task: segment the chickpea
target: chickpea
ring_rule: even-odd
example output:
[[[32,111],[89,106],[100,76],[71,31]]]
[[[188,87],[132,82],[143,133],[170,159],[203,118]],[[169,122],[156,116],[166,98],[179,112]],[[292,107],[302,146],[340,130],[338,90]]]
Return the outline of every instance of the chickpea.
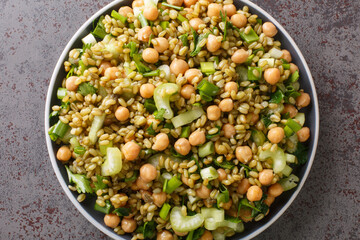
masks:
[[[180,92],[181,96],[186,99],[190,99],[192,94],[195,94],[195,89],[191,84],[187,84],[183,86]]]
[[[263,34],[264,32],[265,36],[270,37],[274,37],[277,33],[278,31],[276,27],[273,23],[269,22],[265,22],[262,27],[263,31]]]
[[[232,93],[230,92],[235,91],[236,94],[238,91],[238,86],[236,82],[229,82],[225,84],[224,90],[227,92]]]
[[[133,0],[132,7],[132,8],[139,7],[143,6],[144,5],[144,1],[142,0],[135,0],[134,2]]]
[[[110,79],[111,80],[113,80],[117,78],[118,76],[116,75],[120,72],[118,68],[116,67],[110,67],[106,69],[104,73],[104,76]]]
[[[243,63],[248,59],[249,55],[247,51],[243,49],[241,49],[237,50],[232,56],[231,59],[234,63],[241,64]]]
[[[277,127],[270,129],[267,135],[267,136],[271,143],[276,144],[281,142],[284,137],[284,129],[280,127]]]
[[[289,117],[292,118],[293,118],[297,115],[298,111],[292,104],[284,104],[284,110],[281,112],[284,114],[289,113]]]
[[[310,129],[308,127],[304,127],[302,128],[296,133],[298,137],[298,140],[301,142],[305,142],[309,139],[310,135]]]
[[[168,147],[169,143],[169,139],[167,134],[164,133],[160,133],[156,135],[154,143],[152,147],[152,149],[158,151],[162,151],[166,149]]]
[[[281,76],[280,71],[278,68],[269,68],[264,71],[264,78],[269,84],[273,85],[277,84],[280,79]]]
[[[219,107],[215,105],[212,105],[207,108],[207,118],[212,121],[216,121],[220,118],[221,114],[221,111]]]
[[[159,55],[157,51],[153,48],[147,48],[143,51],[142,55],[142,59],[143,58],[145,62],[150,63],[154,63],[158,62],[159,58]]]
[[[303,108],[306,107],[310,104],[311,98],[310,100],[310,95],[306,93],[303,92],[302,91],[300,96],[296,98],[296,104],[299,108]]]
[[[248,146],[238,146],[236,149],[236,157],[239,161],[243,163],[247,163],[248,161],[252,159],[252,151],[250,147]]]
[[[153,6],[148,6],[150,7],[146,7],[143,11],[143,14],[146,19],[150,21],[155,21],[158,17],[158,11],[157,7]]]
[[[235,15],[231,16],[231,23],[235,26],[239,28],[242,28],[246,26],[247,22],[247,17],[245,15],[241,14],[233,14]]]
[[[151,34],[153,33],[151,28],[150,26],[146,26],[142,28],[141,28],[138,33],[138,39],[139,41],[148,42]]]
[[[124,6],[120,8],[118,12],[122,15],[126,17],[128,17],[126,16],[130,13],[133,14],[133,9],[131,7],[127,6]]]
[[[72,76],[67,79],[66,80],[66,84],[65,82],[66,88],[67,90],[72,91],[76,91],[78,87],[78,86],[75,82],[77,81],[78,77],[74,76]]]
[[[162,192],[158,193],[153,193],[152,197],[153,195],[154,204],[159,207],[160,207],[164,204],[167,199],[167,194],[165,192]]]
[[[204,24],[206,23],[201,19],[199,18],[192,18],[189,22],[189,23],[194,30],[197,31],[199,30],[199,25]]]
[[[106,61],[102,61],[102,62],[99,67],[100,68],[102,69],[101,73],[103,76],[105,72],[106,70],[106,69],[110,68],[112,66],[110,62]]]
[[[210,17],[210,18],[214,16],[219,17],[220,15],[220,11],[222,11],[222,5],[220,4],[214,3],[210,3],[208,6],[207,16]]]
[[[215,52],[220,49],[221,45],[221,39],[219,42],[216,36],[212,34],[209,34],[207,41],[207,50],[210,52]]]
[[[284,191],[282,187],[279,183],[276,183],[272,185],[268,188],[268,195],[276,198],[276,197],[280,196],[283,192]]]
[[[193,68],[192,69],[188,69],[185,73],[185,75],[184,75],[187,81],[191,84],[197,83],[198,82],[202,79],[203,75],[201,71],[199,69]]]
[[[134,232],[137,226],[137,224],[135,220],[131,218],[123,218],[121,222],[121,227],[123,231],[127,233],[131,233]]]
[[[186,155],[191,151],[191,146],[189,142],[186,138],[182,138],[178,139],[175,143],[174,147],[176,151],[180,154],[185,156]]]
[[[259,180],[262,185],[267,186],[265,185],[270,185],[274,177],[273,170],[269,169],[265,169],[259,173]]]
[[[224,5],[223,8],[223,12],[225,12],[228,17],[230,17],[234,15],[235,13],[236,15],[236,10],[237,10],[235,5],[233,4],[226,4],[228,5]]]
[[[200,240],[213,240],[213,236],[211,232],[207,230],[205,230],[203,234],[199,239]]]
[[[156,40],[158,44],[153,46],[155,47],[154,48],[160,53],[162,53],[168,49],[169,45],[169,43],[167,39],[163,37],[159,37],[154,39]]]
[[[184,0],[184,5],[188,8],[190,8],[192,5],[197,4],[195,3],[199,0]]]
[[[237,191],[238,193],[243,195],[247,192],[251,185],[250,184],[248,179],[247,178],[243,178],[238,186]]]
[[[140,152],[141,148],[139,145],[132,141],[128,142],[122,147],[122,153],[123,153],[125,158],[127,161],[131,161],[135,160],[138,156]]]
[[[199,129],[190,134],[189,139],[190,144],[193,146],[197,146],[205,143],[206,139],[204,131],[200,131]]]
[[[152,165],[148,163],[143,165],[142,165],[140,169],[140,175],[141,179],[145,181],[146,182],[150,182],[155,179],[156,179],[157,175],[157,171],[155,167]]]
[[[226,203],[222,203],[222,208],[225,210],[229,210],[231,208],[232,204],[233,203],[231,199],[227,202]]]
[[[297,71],[299,71],[299,70],[298,66],[293,63],[290,63],[290,70],[291,74],[292,74]]]
[[[151,182],[146,182],[140,177],[138,177],[135,183],[136,187],[134,187],[134,190],[149,190],[151,186]]]
[[[141,84],[140,91],[140,95],[144,98],[151,98],[153,96],[155,87],[153,84],[147,83],[142,85]]]
[[[187,232],[178,232],[174,230],[174,233],[178,236],[182,237],[187,235],[189,233]]]
[[[56,155],[57,159],[61,161],[65,161],[63,162],[70,160],[72,155],[71,151],[68,146],[63,146],[59,148]]]
[[[172,5],[179,6],[181,6],[183,4],[184,0],[167,0],[168,3]]]
[[[247,116],[247,122],[251,125],[253,125],[257,123],[259,119],[259,114],[251,113],[250,112]]]
[[[157,233],[157,237],[156,240],[173,240],[173,236],[171,232],[166,230],[163,230]]]
[[[201,187],[195,190],[196,194],[196,196],[197,196],[202,199],[207,199],[210,195],[211,190],[204,185],[201,185]]]
[[[227,179],[227,174],[225,170],[221,168],[219,168],[218,170],[217,168],[218,175],[218,179],[220,182],[226,179]]]
[[[239,212],[239,216],[243,221],[244,222],[248,222],[252,221],[253,218],[251,217],[252,213],[252,210],[249,208],[241,208]]]
[[[232,99],[230,98],[226,98],[222,100],[219,104],[219,108],[220,108],[222,112],[229,112],[233,110],[234,104]]]
[[[271,205],[275,200],[275,198],[271,196],[268,195],[266,199],[263,201],[266,205],[270,207]]]
[[[129,117],[130,114],[128,109],[125,107],[120,106],[116,109],[115,114],[115,116],[117,120],[122,121],[126,121]]]
[[[224,132],[224,136],[227,138],[233,138],[236,133],[235,127],[231,124],[227,123],[228,124],[224,124],[222,129]]]
[[[281,58],[282,59],[283,59],[290,63],[292,60],[292,59],[291,55],[289,51],[284,49],[283,51],[282,49],[283,54]]]
[[[258,186],[252,186],[248,189],[247,194],[247,198],[248,200],[254,202],[252,201],[257,201],[261,200],[263,194],[262,189]]]
[[[106,214],[104,218],[104,222],[106,226],[113,228],[115,228],[119,225],[120,221],[120,217],[115,214],[111,213],[110,214]]]
[[[171,62],[170,67],[170,71],[177,76],[181,73],[182,74],[184,75],[185,73],[189,68],[189,66],[187,62],[181,59],[176,59],[176,58]]]

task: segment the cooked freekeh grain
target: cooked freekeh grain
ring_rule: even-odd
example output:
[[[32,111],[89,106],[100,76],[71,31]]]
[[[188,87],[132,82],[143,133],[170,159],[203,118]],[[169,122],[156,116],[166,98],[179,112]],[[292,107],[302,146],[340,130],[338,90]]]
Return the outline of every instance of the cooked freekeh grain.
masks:
[[[133,239],[156,238],[161,240],[175,239],[191,233],[202,239],[224,239],[218,236],[231,236],[236,232],[243,231],[243,222],[259,221],[268,215],[269,207],[282,192],[294,188],[299,179],[291,173],[306,152],[300,142],[305,142],[310,136],[309,128],[304,127],[305,115],[297,110],[310,104],[310,96],[302,91],[298,82],[300,69],[293,63],[290,52],[281,48],[281,43],[274,38],[278,31],[273,23],[263,22],[245,6],[237,10],[232,0],[219,0],[214,3],[208,0],[190,1],[180,1],[168,0],[168,4],[147,0],[133,1],[132,7],[123,7],[109,15],[102,17],[82,49],[72,49],[64,66],[68,75],[57,93],[62,105],[52,107],[52,118],[59,119],[48,132],[52,140],[61,146],[56,157],[68,166],[73,175],[70,179],[69,189],[79,192],[78,201],[82,203],[90,190],[96,193],[96,209],[106,214],[103,221],[118,234],[133,233]],[[236,220],[226,220],[225,215],[234,216]]]

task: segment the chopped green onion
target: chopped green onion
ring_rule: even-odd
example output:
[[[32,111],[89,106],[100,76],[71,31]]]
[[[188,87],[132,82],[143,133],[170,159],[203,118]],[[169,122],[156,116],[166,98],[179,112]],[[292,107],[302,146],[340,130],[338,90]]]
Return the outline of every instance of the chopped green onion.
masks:
[[[59,115],[59,111],[52,111],[49,116],[49,119],[51,119],[55,117],[58,117]]]
[[[170,194],[174,191],[179,187],[182,185],[182,181],[178,179],[178,177],[177,176],[173,176],[170,180],[168,180],[165,189],[164,187],[164,192],[168,193],[166,194]],[[165,184],[164,185],[165,187]]]
[[[283,68],[286,70],[290,70],[290,64],[284,64],[286,63],[282,64]]]
[[[67,72],[66,78],[70,78],[69,77],[74,75],[75,65],[74,66],[72,63],[71,68],[68,73]]]
[[[88,82],[84,82],[79,85],[78,90],[77,92],[84,96],[87,96],[89,94],[95,94],[97,90],[93,85]]]
[[[303,126],[305,122],[305,114],[303,113],[297,113],[297,115],[293,118],[298,121],[301,126]]]
[[[124,45],[124,48],[130,48],[130,57],[133,57],[138,51],[136,43],[131,41],[130,43]]]
[[[262,75],[262,68],[258,67],[250,67],[249,65],[248,70],[248,80],[251,81],[257,81],[261,79]]]
[[[74,152],[77,154],[81,155],[82,156],[86,151],[85,147],[81,146],[78,146],[74,148]]]
[[[217,179],[219,175],[218,174],[217,170],[213,167],[209,167],[201,169],[200,174],[202,178],[202,179],[206,180],[204,179],[212,180]]]
[[[113,147],[113,141],[109,141],[109,143],[105,145],[100,145],[99,143],[99,148],[102,155],[105,156],[107,153],[107,148],[112,147]]]
[[[104,20],[104,16],[101,16],[99,19],[97,24],[93,32],[91,33],[95,36],[99,38],[104,39],[104,38],[107,34],[105,30],[105,27],[103,23],[101,22]]]
[[[299,131],[302,127],[299,123],[294,120],[289,118],[287,121],[286,126],[287,126],[293,130],[295,132]]]
[[[95,202],[94,209],[95,210],[101,212],[105,214],[109,214],[112,210],[113,209],[113,205],[111,204],[109,200],[107,200],[105,201],[105,205],[106,206],[102,207],[96,203]]]
[[[188,46],[189,45],[188,40],[188,34],[187,33],[182,35],[178,38],[181,40],[183,46]]]
[[[67,89],[65,88],[58,88],[57,93],[57,98],[61,100],[62,99],[67,95]]]
[[[201,50],[202,48],[203,47],[199,44],[203,41],[202,40],[208,37],[210,33],[204,33],[206,34],[202,34],[198,37],[197,44],[196,42],[195,48],[190,54],[191,58],[192,57],[196,56]]]
[[[262,25],[263,21],[262,19],[258,18],[256,19],[257,23],[258,23]]]
[[[198,148],[198,152],[199,156],[200,157],[202,158],[212,154],[215,152],[214,147],[214,143],[211,141],[208,142],[202,145]]]
[[[143,77],[150,77],[159,76],[160,74],[160,70],[158,69],[156,70],[152,70],[154,71],[148,72],[143,74]]]
[[[251,65],[252,61],[255,56],[254,54],[253,54],[249,56],[244,64],[247,65]],[[259,63],[261,59],[260,59],[258,63]]]
[[[253,54],[256,55],[259,51],[263,51],[264,52],[265,51],[264,47],[259,47],[261,48],[255,49],[253,50]]]
[[[288,81],[288,82],[292,83],[298,81],[299,77],[299,72],[297,71],[295,71],[290,77]]]
[[[175,128],[186,125],[201,117],[205,113],[203,109],[198,107],[194,107],[194,108],[186,112],[182,113],[177,116],[172,118],[171,121],[173,124]]]
[[[128,208],[121,207],[116,209],[112,212],[118,215],[120,217],[125,216],[129,216],[131,210],[132,209]]]
[[[149,113],[152,113],[157,110],[156,105],[155,107],[155,103],[153,99],[154,98],[148,98],[150,99],[146,99],[144,105],[144,106]]]
[[[94,145],[97,141],[98,138],[97,133],[102,127],[105,119],[105,114],[99,116],[95,116],[92,122],[91,127],[89,133],[89,137],[88,135],[91,144]]]
[[[161,20],[160,25],[162,28],[164,30],[168,28],[170,23],[168,22],[170,21],[162,21]]]
[[[184,126],[186,127],[182,127],[181,134],[180,133],[180,138],[185,138],[189,137],[190,133],[190,126]]]
[[[281,90],[279,89],[274,93],[272,94],[269,102],[272,103],[281,103],[281,102],[284,98],[285,96]]]
[[[217,207],[220,208],[220,203],[225,203],[229,202],[230,198],[228,189],[227,189],[221,182],[219,186],[220,193],[218,194],[217,201]]]
[[[170,204],[166,203],[164,203],[159,213],[159,216],[164,220],[166,220],[167,217],[171,208]]]
[[[292,136],[294,133],[294,132],[289,126],[285,126],[284,128],[285,136],[288,137]]]
[[[215,159],[214,162],[215,165],[222,168],[226,169],[230,169],[231,170],[235,167],[234,163],[229,161],[223,160],[223,162],[221,162],[221,163],[216,160],[218,159]]]
[[[251,27],[251,29],[248,34],[245,34],[245,32],[240,32],[240,37],[249,44],[258,40],[259,40],[259,37],[253,29]]]
[[[164,6],[175,9],[179,11],[181,11],[185,8],[178,6],[172,5],[165,2],[160,3]]]
[[[186,239],[187,240],[193,240],[194,230],[192,231],[190,231],[187,236]]]
[[[117,12],[118,11],[113,10],[111,13],[111,17],[116,18],[114,19],[120,20],[124,25],[125,23],[127,19],[128,18],[124,16]]]
[[[221,19],[224,24],[223,36],[223,40],[221,41],[225,41],[226,40],[227,32],[227,24],[228,26],[227,22],[226,13],[224,17],[222,10],[221,12],[220,10],[220,13]]]
[[[142,27],[150,26],[149,25],[147,19],[145,18],[142,12],[140,12],[138,16],[138,18],[140,22]]]
[[[255,130],[252,130],[251,135],[251,140],[259,147],[263,145],[266,139],[266,138],[265,134],[261,131],[257,130],[253,129]]]
[[[178,20],[181,22],[188,21],[184,16],[179,13],[178,12],[177,19]]]
[[[119,148],[115,147],[108,147],[106,157],[104,162],[101,166],[101,172],[102,176],[112,176],[119,173],[121,171],[122,167],[122,156],[120,151]]]
[[[197,89],[201,92],[202,92],[208,96],[212,97],[217,95],[219,93],[220,89],[220,88],[213,84],[209,82],[205,79],[204,79],[198,84]]]
[[[59,138],[63,138],[68,131],[70,130],[70,126],[66,124],[59,120],[55,126],[52,132],[52,134],[56,135]]]

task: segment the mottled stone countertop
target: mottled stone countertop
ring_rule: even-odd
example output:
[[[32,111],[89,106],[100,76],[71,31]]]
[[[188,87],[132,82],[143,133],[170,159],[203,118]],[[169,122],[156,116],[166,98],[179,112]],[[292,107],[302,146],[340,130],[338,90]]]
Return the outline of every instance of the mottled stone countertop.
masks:
[[[0,157],[1,161],[0,180],[0,239],[109,239],[85,219],[68,200],[58,182],[51,166],[44,139],[44,108],[46,93],[53,69],[65,45],[84,21],[112,0],[45,0],[0,0],[0,97]],[[360,239],[360,153],[360,76],[359,72],[360,60],[360,0],[342,0],[253,0],[280,22],[295,40],[305,57],[312,72],[318,92],[321,120],[319,145],[314,164],[308,179],[296,200],[280,219],[255,239]]]

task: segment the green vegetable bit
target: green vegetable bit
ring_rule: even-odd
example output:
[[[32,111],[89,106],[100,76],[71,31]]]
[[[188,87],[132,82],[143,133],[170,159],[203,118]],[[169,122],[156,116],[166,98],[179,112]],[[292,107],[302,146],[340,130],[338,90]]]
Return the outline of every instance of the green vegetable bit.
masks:
[[[180,138],[188,138],[190,134],[190,126],[183,126],[181,131]]]
[[[84,96],[87,96],[88,94],[92,94],[91,95],[96,93],[97,91],[97,89],[91,84],[87,82],[83,82],[85,83],[81,83],[78,88],[78,93],[79,93]]]
[[[57,98],[61,100],[67,95],[67,89],[65,88],[58,88],[57,93]]]
[[[107,200],[105,201],[105,205],[106,206],[102,207],[96,203],[95,202],[94,209],[95,210],[101,212],[105,214],[109,214],[113,209],[114,208],[112,204],[111,204],[109,200]]]
[[[124,16],[117,12],[118,11],[113,10],[111,13],[111,17],[115,18],[115,19],[119,20],[124,24],[126,23],[127,17]]]
[[[101,16],[98,21],[96,27],[95,27],[93,32],[91,33],[95,36],[99,38],[104,39],[104,38],[107,34],[105,30],[105,25],[104,27],[103,21],[105,17],[103,16]]]
[[[253,29],[251,27],[251,29],[247,34],[243,31],[244,32],[240,32],[240,36],[245,42],[249,44],[251,43],[259,40],[259,37]]]
[[[95,188],[94,190],[95,192],[101,189],[109,188],[108,187],[108,185],[103,182],[104,179],[108,179],[107,178],[100,175],[96,175],[97,180],[98,181],[94,182]]]
[[[71,172],[68,166],[65,166],[68,175],[69,181],[70,183],[74,183],[78,193],[93,193],[93,190],[90,185],[90,181],[85,175],[79,174],[75,174]]]
[[[195,48],[190,54],[191,57],[193,57],[197,55],[201,50],[203,46],[200,45],[200,44],[204,38],[205,40],[209,35],[211,33],[204,33],[206,34],[202,34],[198,37],[197,42],[195,46]]]
[[[176,10],[181,11],[185,8],[178,6],[172,5],[165,2],[160,3],[164,6],[175,9]]]
[[[114,213],[120,217],[127,216],[131,215],[130,214],[130,211],[132,211],[128,208],[121,207],[116,209],[112,212]]]
[[[257,81],[261,79],[262,75],[262,68],[260,67],[250,67],[249,65],[248,70],[248,80],[251,81]]]
[[[159,213],[159,216],[164,220],[166,220],[167,217],[171,208],[171,205],[167,203],[164,203]]]
[[[283,92],[279,89],[277,91],[272,94],[269,102],[272,103],[281,103],[285,96]]]
[[[181,40],[183,46],[189,46],[188,39],[188,34],[187,33],[182,35],[178,38]]]

